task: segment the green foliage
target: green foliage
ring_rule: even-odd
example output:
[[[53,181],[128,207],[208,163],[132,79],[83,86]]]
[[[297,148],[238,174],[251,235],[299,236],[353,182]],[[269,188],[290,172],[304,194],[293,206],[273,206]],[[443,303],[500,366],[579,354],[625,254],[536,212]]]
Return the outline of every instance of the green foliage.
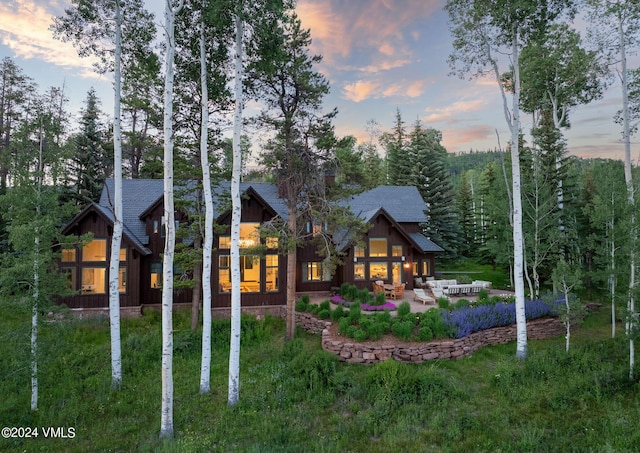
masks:
[[[373,305],[378,306],[385,305],[386,303],[386,297],[384,292],[379,292],[381,293],[377,293],[374,299],[371,303]]]
[[[397,321],[393,323],[392,328],[393,335],[403,340],[408,341],[412,339],[414,327],[414,323],[410,321]]]
[[[465,308],[470,306],[471,304],[469,300],[462,298],[458,300],[452,307],[454,310],[459,309]]]
[[[148,312],[139,319],[123,319],[123,389],[112,393],[108,366],[109,328],[107,319],[43,322],[40,367],[42,401],[36,413],[29,410],[29,369],[23,365],[29,354],[29,309],[18,300],[0,300],[0,376],[3,384],[0,420],[22,426],[75,426],[76,439],[4,439],[3,451],[66,451],[73,440],[73,450],[162,451],[368,451],[424,451],[426,443],[432,451],[635,451],[638,441],[637,381],[629,381],[627,339],[610,340],[609,307],[602,307],[574,335],[571,354],[564,353],[563,338],[531,342],[527,361],[513,359],[513,344],[483,348],[466,360],[405,364],[392,360],[369,366],[340,363],[320,350],[320,336],[301,333],[294,340],[283,342],[284,321],[272,318],[261,321],[269,333],[262,341],[244,344],[241,356],[242,390],[239,405],[228,408],[225,389],[201,396],[197,391],[200,355],[183,350],[174,362],[175,384],[175,423],[180,435],[167,444],[158,440],[160,344],[159,312]],[[227,380],[228,338],[215,339],[230,327],[217,319],[214,337],[212,383]],[[175,311],[174,326],[180,334],[189,330],[190,312]],[[509,428],[503,420],[521,420]]]
[[[349,318],[352,324],[353,323],[357,323],[362,315],[362,311],[360,305],[361,304],[355,303],[349,307]]]
[[[332,311],[330,316],[332,321],[336,322],[340,320],[346,316],[348,316],[348,314],[343,308],[340,304]]]
[[[451,309],[451,303],[449,299],[445,297],[439,297],[437,300],[438,307],[441,309],[447,310]]]
[[[409,302],[405,301],[403,301],[398,305],[397,310],[397,317],[401,318],[407,315],[411,312],[411,306]]]
[[[304,298],[302,298],[296,302],[296,311],[299,312],[305,312],[309,310],[309,305],[308,301],[305,301]]]
[[[421,326],[418,332],[418,337],[419,341],[426,342],[428,342],[432,340],[434,336],[432,329],[428,326],[426,325],[422,325],[424,326]]]
[[[299,352],[292,361],[290,366],[293,376],[300,377],[301,384],[307,389],[311,391],[318,391],[330,387],[336,370],[338,359],[335,355],[322,350],[318,350],[310,354],[304,351]]]
[[[326,309],[320,308],[317,314],[319,319],[330,319],[331,317],[331,311],[328,309]]]

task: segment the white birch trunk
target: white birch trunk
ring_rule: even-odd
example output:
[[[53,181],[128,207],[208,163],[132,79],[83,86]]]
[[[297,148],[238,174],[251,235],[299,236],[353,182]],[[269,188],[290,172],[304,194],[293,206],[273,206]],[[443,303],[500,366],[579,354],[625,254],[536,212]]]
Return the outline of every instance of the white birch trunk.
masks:
[[[183,2],[174,10],[171,0],[166,0],[165,9],[165,29],[166,47],[163,128],[164,126],[164,188],[163,195],[164,199],[165,241],[163,260],[162,317],[162,396],[160,437],[173,437],[173,374],[172,370],[173,354],[172,310],[173,300],[173,272],[175,241],[174,186],[173,167],[173,138],[172,115],[174,72],[173,68],[175,49],[174,30],[175,16],[181,7]]]
[[[38,315],[40,292],[40,244],[39,225],[36,224],[34,240],[33,283],[33,299],[32,312],[30,353],[31,377],[31,410],[34,411],[38,409],[38,376],[37,372],[38,368],[37,353],[38,323]],[[43,149],[44,143],[42,122],[40,132],[39,154],[38,165],[38,173],[36,177],[36,221],[39,222],[41,209],[40,209],[42,185],[43,157]]]
[[[123,229],[122,208],[122,158],[121,135],[121,54],[122,50],[121,41],[121,34],[122,20],[119,2],[115,2],[115,19],[116,23],[115,32],[114,79],[114,202],[113,210],[114,222],[111,244],[109,272],[109,307],[111,343],[112,389],[120,389],[122,382],[121,347],[120,318],[119,271],[121,241]]]
[[[520,165],[519,160],[519,135],[520,129],[519,100],[520,90],[518,34],[516,29],[513,44],[514,90],[512,108],[513,121],[511,125],[511,134],[512,146],[511,150],[513,198],[513,232],[514,254],[514,280],[515,280],[517,343],[516,357],[522,359],[527,357],[527,335],[525,311],[523,268],[524,239],[522,228],[522,211]]]
[[[627,61],[624,28],[623,27],[623,19],[619,18],[618,27],[619,25],[620,53],[622,69],[621,80],[623,104],[623,136],[625,148],[624,170],[625,174],[625,180],[628,192],[628,198],[631,208],[631,241],[632,243],[630,255],[630,274],[627,310],[628,312],[626,326],[627,335],[632,331],[635,325],[635,305],[634,301],[635,277],[635,248],[637,240],[636,223],[634,209],[634,192],[631,167],[630,128],[630,121],[627,66]],[[629,377],[633,380],[633,371],[635,364],[635,347],[633,337],[629,336]]]
[[[201,133],[200,144],[201,164],[203,175],[203,190],[205,202],[205,231],[203,247],[202,281],[203,297],[203,327],[200,388],[200,393],[210,393],[211,341],[211,312],[212,298],[211,277],[213,233],[213,202],[208,154],[208,93],[204,27],[204,18],[202,17],[200,40],[201,90],[202,94],[201,109]]]
[[[570,342],[570,312],[569,293],[569,289],[566,288],[566,284],[564,284],[565,288],[565,303],[567,318],[565,323],[566,331],[566,350],[567,354],[569,352]]]
[[[31,335],[31,410],[34,411],[38,409],[38,374],[37,347],[38,325],[38,311],[39,289],[39,265],[38,261],[39,247],[39,237],[36,232],[34,252],[36,253],[34,260],[34,282],[33,303],[32,312]]]
[[[230,264],[231,268],[231,332],[229,366],[228,395],[228,405],[232,406],[238,403],[239,399],[240,340],[241,328],[240,255],[239,250],[239,245],[241,214],[240,183],[241,171],[241,158],[240,139],[242,124],[242,114],[243,92],[242,86],[243,70],[243,51],[242,47],[243,29],[243,20],[240,11],[235,16],[236,33],[235,52],[235,109],[233,143],[233,161],[231,187],[232,208]]]

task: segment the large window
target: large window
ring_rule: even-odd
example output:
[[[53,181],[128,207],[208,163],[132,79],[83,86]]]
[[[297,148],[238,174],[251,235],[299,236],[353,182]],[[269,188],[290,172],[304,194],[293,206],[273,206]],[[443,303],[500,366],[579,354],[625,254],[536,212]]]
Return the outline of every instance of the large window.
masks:
[[[163,279],[162,270],[162,262],[151,262],[151,271],[150,288],[161,288]]]
[[[83,294],[106,294],[106,268],[85,268],[82,269],[81,282],[81,290]]]
[[[243,249],[251,248],[260,245],[259,227],[259,223],[241,223],[240,230],[239,247]],[[219,249],[230,249],[231,245],[231,238],[228,234],[223,236],[219,236]],[[277,248],[277,238],[267,238],[267,246],[270,248]]]
[[[323,262],[302,262],[302,281],[308,282],[319,281],[329,281],[330,277],[326,268]]]
[[[384,262],[373,262],[369,264],[370,272],[370,280],[376,280],[380,279],[383,280],[387,280],[389,276],[388,269],[388,263]]]
[[[355,263],[354,266],[354,280],[364,280],[365,278],[365,264],[363,263]]]
[[[430,261],[428,260],[423,260],[422,263],[422,275],[426,276],[430,275],[430,265],[429,267]]]
[[[354,249],[354,255],[356,258],[365,257],[365,248],[360,246],[355,246]]]
[[[393,245],[392,248],[392,256],[397,257],[399,257],[403,255],[403,249],[401,245]]]
[[[127,273],[126,268],[120,266],[119,271],[119,292],[122,293],[126,293],[127,277]]]
[[[95,262],[106,261],[106,246],[107,242],[106,239],[94,239],[83,247],[82,252],[82,260]]]
[[[402,283],[403,281],[403,268],[402,263],[397,262],[393,262],[395,263],[392,263],[392,279],[393,283]]]
[[[265,260],[266,282],[266,291],[278,291],[278,282],[279,260],[279,255],[266,255]]]
[[[369,257],[385,257],[388,255],[387,248],[387,238],[371,238],[369,241]]]
[[[64,262],[75,262],[76,260],[76,249],[74,248],[72,249],[63,249],[61,253],[61,261]]]
[[[240,280],[241,292],[260,292],[261,280],[261,260],[259,256],[246,255],[240,257],[240,270],[241,278]],[[219,287],[221,292],[227,292],[231,291],[231,280],[230,259],[230,255],[221,255],[219,258]]]

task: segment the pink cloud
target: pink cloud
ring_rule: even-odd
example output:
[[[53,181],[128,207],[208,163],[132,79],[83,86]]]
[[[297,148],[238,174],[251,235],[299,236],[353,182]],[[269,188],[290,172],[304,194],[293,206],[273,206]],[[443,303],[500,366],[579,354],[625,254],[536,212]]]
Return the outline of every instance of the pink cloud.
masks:
[[[63,13],[59,10],[53,11],[37,4],[32,0],[18,0],[12,4],[0,3],[0,39],[2,43],[12,50],[17,57],[28,59],[40,59],[58,66],[81,69],[80,75],[84,77],[98,77],[91,71],[93,59],[88,58],[79,58],[76,51],[70,43],[65,43],[54,39],[49,29],[52,15]],[[50,8],[59,7],[55,2]]]

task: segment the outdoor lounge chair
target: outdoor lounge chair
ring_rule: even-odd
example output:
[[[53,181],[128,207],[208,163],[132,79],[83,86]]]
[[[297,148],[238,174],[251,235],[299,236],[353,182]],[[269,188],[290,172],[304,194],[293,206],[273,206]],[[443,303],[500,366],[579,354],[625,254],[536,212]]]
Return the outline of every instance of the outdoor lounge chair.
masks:
[[[427,295],[423,289],[419,288],[414,288],[414,300],[422,302],[424,304],[435,304],[436,300],[432,297]]]

